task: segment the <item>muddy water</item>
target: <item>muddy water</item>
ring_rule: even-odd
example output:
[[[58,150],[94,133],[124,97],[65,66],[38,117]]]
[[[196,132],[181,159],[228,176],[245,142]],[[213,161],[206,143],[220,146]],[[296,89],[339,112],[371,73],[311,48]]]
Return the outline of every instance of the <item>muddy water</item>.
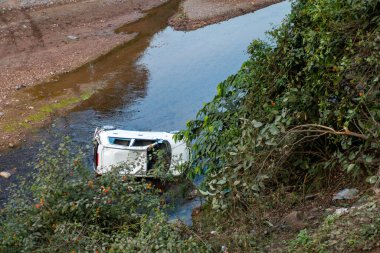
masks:
[[[78,106],[66,116],[58,118],[48,127],[35,134],[35,138],[57,143],[56,133],[71,136],[78,145],[83,146],[90,145],[93,131],[99,125],[113,125],[124,129],[170,131],[184,128],[187,120],[194,118],[203,103],[211,100],[216,92],[216,85],[238,70],[243,62],[247,59],[246,48],[253,39],[258,38],[265,39],[265,32],[281,22],[285,15],[290,12],[290,2],[283,2],[249,14],[191,32],[180,32],[166,26],[167,19],[175,13],[178,7],[177,1],[173,1],[151,11],[144,19],[120,28],[118,32],[139,33],[134,40],[92,63],[85,66],[74,72],[62,76],[50,83],[39,85],[28,91],[28,96],[35,100],[58,97],[67,92],[75,93],[90,85],[99,89],[92,97]],[[17,167],[19,172],[26,171],[26,163],[32,159],[38,148],[38,143],[33,141],[10,153],[1,155],[1,169]],[[180,206],[174,214],[188,217],[196,201]],[[4,180],[0,179],[1,189],[6,185]]]

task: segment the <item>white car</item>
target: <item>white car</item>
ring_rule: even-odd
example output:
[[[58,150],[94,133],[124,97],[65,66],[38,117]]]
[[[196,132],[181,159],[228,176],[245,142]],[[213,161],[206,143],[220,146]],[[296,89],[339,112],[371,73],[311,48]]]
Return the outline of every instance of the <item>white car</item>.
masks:
[[[181,171],[178,171],[178,166],[189,160],[189,150],[185,142],[181,141],[177,142],[173,139],[175,132],[154,132],[130,131],[117,129],[111,126],[104,126],[106,127],[96,128],[94,135],[94,165],[95,173],[100,175],[108,172],[115,168],[125,168],[124,173],[142,177],[149,176],[151,171],[156,167],[158,162],[165,163],[166,169],[174,176],[180,175]],[[159,151],[163,154],[159,160],[157,155]]]

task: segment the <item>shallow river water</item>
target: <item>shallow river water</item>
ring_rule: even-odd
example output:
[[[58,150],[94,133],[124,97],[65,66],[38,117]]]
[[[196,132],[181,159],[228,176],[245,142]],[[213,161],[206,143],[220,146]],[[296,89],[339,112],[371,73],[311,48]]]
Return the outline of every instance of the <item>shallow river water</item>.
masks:
[[[261,10],[220,23],[189,32],[174,31],[171,27],[166,26],[167,19],[176,12],[178,5],[177,1],[173,1],[151,11],[144,19],[120,28],[118,32],[139,33],[134,40],[92,63],[85,66],[74,72],[62,76],[50,83],[39,85],[28,91],[35,100],[57,96],[68,91],[75,92],[84,86],[93,85],[100,88],[91,98],[75,108],[66,116],[55,119],[52,124],[36,133],[33,139],[19,148],[0,155],[2,169],[17,168],[19,174],[28,170],[27,165],[38,151],[39,143],[35,139],[50,142],[60,141],[55,134],[71,136],[77,146],[91,145],[92,133],[97,126],[112,125],[123,129],[169,131],[183,129],[186,125],[186,121],[193,119],[204,103],[210,101],[216,93],[217,84],[238,71],[242,64],[248,57],[246,50],[251,41],[257,38],[266,39],[265,31],[279,24],[286,14],[290,12],[290,2],[284,2],[270,6]],[[179,216],[188,221],[193,207],[199,205],[199,201],[182,203],[171,216]],[[9,184],[4,179],[0,179],[1,189]]]

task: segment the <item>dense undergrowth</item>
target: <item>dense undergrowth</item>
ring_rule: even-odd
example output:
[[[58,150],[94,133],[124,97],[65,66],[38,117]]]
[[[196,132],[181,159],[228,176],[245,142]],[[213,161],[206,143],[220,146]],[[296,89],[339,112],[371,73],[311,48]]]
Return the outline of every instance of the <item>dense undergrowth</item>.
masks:
[[[178,136],[193,145],[193,162],[195,167],[190,174],[206,174],[202,192],[210,200],[210,206],[228,220],[236,212],[246,217],[243,224],[251,223],[250,227],[263,232],[267,226],[267,213],[289,202],[287,196],[294,195],[303,197],[309,192],[321,191],[335,185],[343,178],[361,185],[379,182],[380,140],[380,2],[376,0],[355,1],[349,0],[320,0],[314,1],[300,0],[292,2],[292,12],[280,26],[269,33],[270,42],[256,40],[249,46],[250,59],[244,63],[240,71],[217,86],[217,96],[200,110],[195,120],[189,121],[187,129]],[[235,243],[236,249],[255,249],[248,245]],[[229,226],[235,227],[240,223],[229,222]]]
[[[41,151],[34,168],[34,172],[18,186],[13,190],[5,207],[0,210],[0,252],[172,252],[204,252],[206,249],[182,223],[172,224],[167,222],[165,198],[169,197],[164,194],[149,181],[141,180],[128,176],[121,176],[117,169],[110,173],[97,178],[84,164],[83,153],[79,152],[71,152],[67,140],[54,150],[48,147]]]
[[[234,205],[246,206],[257,202],[269,192],[282,186],[292,187],[296,189],[306,187],[308,191],[329,184],[329,174],[335,171],[344,171],[364,181],[362,177],[373,176],[368,179],[372,182],[377,180],[376,174],[379,168],[380,141],[380,106],[379,102],[380,52],[380,4],[377,0],[367,1],[334,0],[304,1],[294,1],[292,12],[281,26],[269,33],[272,40],[270,44],[256,39],[249,48],[251,56],[238,73],[218,85],[218,95],[199,112],[196,120],[188,122],[188,130],[182,132],[182,137],[193,144],[193,161],[196,166],[193,173],[206,173],[207,179],[205,195],[210,195],[216,208],[227,208]]]

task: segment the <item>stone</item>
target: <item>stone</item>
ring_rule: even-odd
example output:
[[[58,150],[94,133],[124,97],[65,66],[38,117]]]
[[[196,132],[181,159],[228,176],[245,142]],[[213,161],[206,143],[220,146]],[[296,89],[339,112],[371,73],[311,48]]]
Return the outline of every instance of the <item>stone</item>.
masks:
[[[316,198],[319,194],[309,194],[305,196],[305,200],[311,200]]]
[[[11,177],[11,173],[5,171],[1,171],[3,172],[0,172],[0,177],[7,179]]]
[[[335,194],[334,193],[333,200],[350,200],[356,198],[359,192],[357,189],[353,188],[346,188],[339,192]]]
[[[347,208],[339,208],[335,210],[334,214],[338,216],[340,216],[344,214],[349,213],[349,209]]]
[[[13,143],[9,143],[8,146],[10,148],[14,148],[15,146]]]
[[[310,212],[318,212],[320,210],[319,207],[315,207],[311,209]]]
[[[19,85],[17,85],[16,88],[16,90],[19,90],[25,88],[27,87],[23,84]]]
[[[283,224],[287,226],[291,229],[294,230],[298,230],[302,229],[306,227],[306,225],[303,221],[301,212],[297,211],[293,211],[283,217],[282,222]]]
[[[0,117],[4,116],[5,113],[4,112],[0,112]]]
[[[79,38],[79,37],[72,35],[67,36],[68,39],[73,40],[78,40]]]

